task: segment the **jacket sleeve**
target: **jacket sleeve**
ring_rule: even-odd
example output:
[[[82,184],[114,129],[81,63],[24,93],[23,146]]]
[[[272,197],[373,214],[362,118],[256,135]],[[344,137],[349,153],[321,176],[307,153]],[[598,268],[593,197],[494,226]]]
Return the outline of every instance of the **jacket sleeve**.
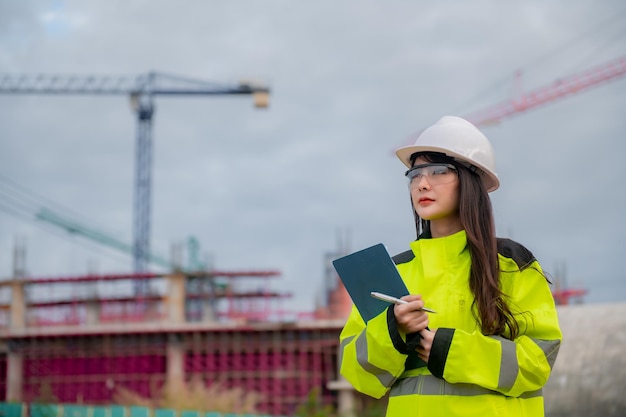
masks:
[[[387,321],[387,310],[365,323],[356,309],[353,305],[351,313],[340,335],[340,372],[352,385],[358,391],[376,398],[380,398],[385,395],[395,381],[404,371],[404,366],[407,356],[397,351],[390,336]]]
[[[529,265],[520,271],[501,272],[502,289],[509,297],[507,301],[519,324],[519,335],[514,341],[498,336],[485,336],[479,331],[469,332],[458,329],[441,328],[437,330],[431,351],[428,366],[432,374],[451,383],[471,383],[515,398],[541,389],[548,379],[559,349],[562,337],[558,322],[557,312],[549,286],[536,260]]]

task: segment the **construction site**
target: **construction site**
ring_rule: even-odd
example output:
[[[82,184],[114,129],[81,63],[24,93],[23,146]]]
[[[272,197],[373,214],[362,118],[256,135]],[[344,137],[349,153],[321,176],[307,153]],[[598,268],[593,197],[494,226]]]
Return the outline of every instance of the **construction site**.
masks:
[[[168,394],[165,389],[179,388],[192,381],[202,389],[219,387],[217,397],[236,390],[241,393],[233,401],[240,402],[251,396],[255,399],[244,409],[241,404],[232,408],[275,415],[292,415],[313,391],[324,404],[336,404],[338,393],[327,385],[337,379],[338,333],[350,308],[350,298],[335,288],[328,292],[329,298],[317,312],[286,312],[277,307],[276,301],[291,295],[272,291],[271,281],[280,277],[280,270],[219,271],[208,268],[197,259],[197,243],[191,238],[187,247],[190,263],[182,268],[182,247],[175,248],[170,260],[151,254],[150,241],[152,171],[152,121],[155,97],[159,95],[228,95],[251,96],[256,108],[268,107],[269,90],[266,86],[244,82],[232,85],[212,83],[155,73],[134,77],[2,77],[0,92],[7,94],[129,95],[137,120],[133,230],[133,243],[129,244],[63,216],[46,207],[33,207],[33,218],[133,257],[133,272],[125,274],[90,274],[78,276],[44,277],[26,277],[26,247],[17,244],[14,253],[14,276],[0,282],[0,294],[4,301],[0,306],[0,397],[6,401],[29,404],[38,403],[104,405],[108,404],[143,405]],[[7,202],[23,208],[24,202],[13,189],[4,188],[3,194]],[[201,404],[198,408],[212,411],[209,404]],[[165,272],[150,272],[155,268]]]
[[[10,302],[1,305],[2,353],[0,357],[0,395],[7,401],[33,403],[49,401],[57,403],[98,405],[115,403],[122,390],[147,399],[160,396],[164,386],[201,379],[207,386],[217,382],[226,389],[239,388],[258,395],[258,411],[274,415],[291,415],[313,390],[319,390],[324,403],[337,407],[344,385],[340,383],[337,371],[339,333],[351,308],[350,298],[337,277],[330,274],[327,307],[302,315],[296,321],[287,321],[271,308],[271,301],[281,294],[272,293],[266,281],[280,277],[277,271],[212,271],[192,273],[104,275],[35,278],[25,277],[1,281],[1,291]],[[265,280],[259,292],[240,292],[238,286],[240,280]],[[133,289],[139,281],[148,290],[146,295],[133,295]],[[572,296],[569,290],[554,296],[563,303],[569,303]],[[573,302],[580,302],[582,294],[576,294]],[[329,259],[340,255],[334,252]],[[64,290],[71,283],[71,291]]]
[[[214,272],[190,275],[182,273],[40,278],[27,278],[3,282],[2,290],[11,292],[11,303],[2,305],[2,329],[3,351],[0,368],[2,397],[11,401],[38,402],[47,391],[57,402],[73,404],[108,404],[114,402],[116,393],[122,388],[149,399],[159,395],[165,383],[181,382],[199,378],[207,384],[220,383],[225,389],[238,388],[259,395],[258,410],[275,415],[289,415],[314,388],[320,388],[325,402],[335,404],[337,394],[326,387],[327,383],[336,379],[338,332],[342,325],[341,316],[305,318],[296,322],[286,322],[271,316],[272,311],[266,307],[276,295],[266,291],[243,293],[237,291],[237,281],[244,279],[263,280],[278,274],[272,271]],[[150,290],[148,295],[117,294],[104,298],[96,288],[135,283],[141,279]],[[35,302],[28,296],[35,286],[50,296]],[[57,296],[64,293],[61,287],[69,283],[73,286],[72,296]],[[151,291],[161,284],[167,291]]]
[[[132,245],[124,243],[44,209],[35,210],[37,221],[49,223],[84,239],[118,249],[133,256],[133,272],[113,274],[101,273],[61,276],[29,276],[25,263],[27,247],[15,245],[13,276],[0,277],[0,401],[23,404],[108,405],[163,407],[168,388],[198,383],[204,387],[218,386],[224,391],[239,390],[241,399],[253,395],[251,411],[241,409],[241,413],[291,417],[314,394],[322,406],[357,417],[370,400],[357,394],[338,373],[339,335],[353,304],[330,262],[348,252],[342,245],[324,254],[323,297],[313,311],[285,311],[277,301],[293,296],[274,289],[283,274],[279,269],[218,270],[198,264],[183,268],[181,259],[159,259],[150,252],[152,120],[156,95],[251,95],[256,107],[268,107],[270,87],[247,83],[224,86],[151,72],[135,78],[49,75],[30,78],[19,75],[0,76],[0,94],[119,95],[130,96],[137,123]],[[506,118],[622,77],[626,72],[626,56],[569,76],[516,98],[468,115],[467,119],[479,126],[500,122]],[[566,349],[545,392],[554,394],[546,409],[554,416],[577,414],[572,404],[586,397],[572,395],[579,374],[564,365],[579,361],[580,352]],[[575,321],[582,316],[587,289],[557,279],[552,291],[564,323],[564,339],[576,332]],[[623,305],[610,305],[599,313],[614,318],[623,313]],[[618,351],[604,357],[616,369]],[[602,339],[596,342],[601,348],[616,341]],[[618,401],[618,393],[610,392],[608,401]],[[623,375],[615,375],[611,381],[624,382]],[[613,328],[624,329],[623,319]]]

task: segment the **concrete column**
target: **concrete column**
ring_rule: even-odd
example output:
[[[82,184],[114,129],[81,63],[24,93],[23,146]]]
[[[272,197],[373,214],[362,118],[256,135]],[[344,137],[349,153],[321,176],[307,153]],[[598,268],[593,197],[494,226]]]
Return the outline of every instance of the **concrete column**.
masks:
[[[169,387],[178,387],[183,385],[185,380],[184,362],[185,356],[185,347],[180,335],[170,334],[168,338],[166,353],[167,357],[166,378],[166,385]]]
[[[177,323],[181,323],[185,322],[185,302],[186,294],[185,285],[186,281],[184,275],[180,273],[174,273],[166,277],[168,289],[166,297],[166,317],[169,322]]]
[[[329,382],[326,387],[330,390],[338,390],[338,414],[344,417],[356,417],[355,410],[356,412],[355,391],[351,385],[344,377],[340,375],[338,380]]]
[[[12,329],[23,329],[26,325],[26,308],[24,286],[23,281],[15,280],[11,284],[11,303],[10,312],[11,318],[10,325]]]
[[[22,353],[13,351],[10,348],[7,354],[7,383],[6,400],[10,402],[21,402],[23,398],[22,396],[23,376],[23,358]]]
[[[211,303],[211,300],[207,301],[203,301],[202,308],[202,320],[206,322],[215,322],[216,320],[214,309]]]
[[[86,304],[86,323],[89,325],[95,325],[99,323],[100,319],[101,304],[99,300],[95,299],[89,299]]]

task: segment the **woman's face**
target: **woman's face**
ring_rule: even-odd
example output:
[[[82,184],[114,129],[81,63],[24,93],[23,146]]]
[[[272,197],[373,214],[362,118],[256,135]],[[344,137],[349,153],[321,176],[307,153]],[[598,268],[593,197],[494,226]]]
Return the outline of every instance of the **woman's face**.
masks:
[[[456,225],[460,225],[459,209],[459,183],[458,172],[450,166],[446,167],[447,164],[432,164],[422,157],[417,157],[412,167],[417,167],[423,164],[430,164],[423,167],[423,170],[415,171],[416,175],[410,181],[410,192],[414,208],[417,213],[422,219],[431,221],[431,230],[435,223],[450,223]]]

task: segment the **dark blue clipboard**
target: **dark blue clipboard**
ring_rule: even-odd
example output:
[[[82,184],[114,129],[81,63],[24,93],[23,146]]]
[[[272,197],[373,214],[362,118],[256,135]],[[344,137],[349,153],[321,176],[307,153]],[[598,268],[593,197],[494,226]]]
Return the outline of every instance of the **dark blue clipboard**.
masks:
[[[337,259],[332,262],[335,269],[364,321],[368,321],[389,307],[389,303],[370,296],[372,291],[384,293],[398,298],[410,294],[385,246],[380,243]]]

